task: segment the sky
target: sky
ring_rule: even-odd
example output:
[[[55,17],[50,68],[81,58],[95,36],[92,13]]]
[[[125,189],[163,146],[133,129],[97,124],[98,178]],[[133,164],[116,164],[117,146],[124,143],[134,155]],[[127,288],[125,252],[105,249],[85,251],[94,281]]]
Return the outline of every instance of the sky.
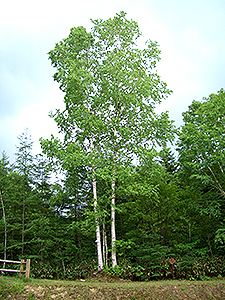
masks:
[[[83,26],[89,31],[92,26],[90,19],[105,19],[112,18],[121,11],[126,11],[128,19],[133,19],[137,22],[145,40],[151,39],[158,42],[161,53],[161,59],[156,68],[161,78],[173,92],[160,106],[159,111],[169,111],[170,118],[174,120],[177,127],[182,124],[182,112],[186,111],[193,100],[200,100],[225,87],[225,0],[219,0],[114,0],[91,0],[65,0],[61,1],[55,0],[8,0],[1,3],[0,16],[0,153],[5,151],[12,162],[19,143],[18,138],[27,127],[34,143],[34,154],[40,153],[39,137],[50,138],[51,134],[57,135],[57,127],[53,119],[49,118],[48,113],[58,108],[63,109],[63,94],[59,89],[58,83],[54,82],[52,77],[55,71],[48,59],[48,52],[54,48],[55,44],[68,36],[72,27]]]

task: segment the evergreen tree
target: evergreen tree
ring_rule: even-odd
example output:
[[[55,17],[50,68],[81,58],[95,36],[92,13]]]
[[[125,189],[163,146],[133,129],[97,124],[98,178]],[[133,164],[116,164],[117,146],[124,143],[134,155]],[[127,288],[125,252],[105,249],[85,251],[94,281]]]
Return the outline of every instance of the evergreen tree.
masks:
[[[31,184],[32,184],[33,176],[33,161],[32,150],[33,142],[27,128],[18,138],[19,140],[19,146],[17,146],[15,169],[18,173],[18,174],[22,176],[23,180],[23,186],[20,192],[20,197],[22,204],[22,213],[21,217],[22,217],[21,240],[21,253],[22,257],[24,255],[25,241],[25,236],[26,216],[28,220],[29,218],[26,214],[26,208],[27,202],[32,199],[29,199],[31,195],[29,194],[31,189],[30,183]]]
[[[48,232],[50,224],[50,222],[54,222],[54,218],[52,221],[52,209],[50,204],[50,200],[53,193],[51,183],[50,185],[51,171],[51,167],[49,162],[47,158],[43,155],[37,155],[34,160],[33,177],[33,185],[34,201],[30,213],[32,221],[30,225],[32,227],[32,231],[30,235],[31,243],[37,247],[36,252],[42,263],[44,261],[44,257],[46,246],[50,237]]]

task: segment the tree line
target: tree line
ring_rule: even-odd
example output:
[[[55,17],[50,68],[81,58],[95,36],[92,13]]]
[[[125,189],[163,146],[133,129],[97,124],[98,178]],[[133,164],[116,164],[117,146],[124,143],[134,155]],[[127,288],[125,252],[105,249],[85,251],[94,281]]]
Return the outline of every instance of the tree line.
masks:
[[[175,275],[168,260],[174,257],[178,274],[194,274],[193,267],[199,259],[218,260],[217,274],[224,274],[223,264],[225,236],[224,217],[224,114],[225,93],[223,89],[200,101],[193,101],[183,116],[183,126],[176,128],[167,111],[157,115],[155,107],[168,97],[171,93],[156,71],[156,64],[160,59],[160,51],[157,43],[149,40],[141,50],[137,42],[141,35],[137,22],[126,19],[126,13],[122,12],[112,19],[104,20],[92,20],[93,26],[89,33],[81,26],[71,29],[69,36],[56,44],[54,49],[49,52],[49,58],[56,71],[53,77],[64,93],[65,110],[49,114],[55,121],[63,138],[53,136],[49,139],[40,139],[43,153],[34,157],[32,153],[32,140],[27,130],[19,138],[15,163],[10,166],[8,156],[3,152],[0,164],[0,192],[2,215],[0,231],[2,238],[0,251],[4,257],[17,258],[32,257],[37,264],[47,264],[44,274],[60,274],[69,278],[88,271],[91,265],[98,272],[104,269],[114,273],[156,278]],[[173,150],[167,146],[174,142]]]

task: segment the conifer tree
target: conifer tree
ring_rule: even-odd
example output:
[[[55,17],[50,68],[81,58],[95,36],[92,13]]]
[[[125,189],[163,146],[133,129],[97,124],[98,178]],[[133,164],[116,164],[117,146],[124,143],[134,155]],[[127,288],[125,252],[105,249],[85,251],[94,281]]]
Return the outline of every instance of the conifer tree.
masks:
[[[31,188],[30,188],[29,184],[32,183],[33,177],[33,161],[32,150],[33,142],[30,135],[28,131],[28,129],[26,129],[18,138],[19,142],[19,146],[17,146],[15,169],[18,173],[18,174],[22,176],[23,180],[23,186],[21,191],[20,192],[21,196],[22,208],[22,215],[21,242],[21,253],[22,257],[24,255],[25,239],[25,229],[26,223],[25,225],[26,211],[26,205],[30,195],[29,194]]]

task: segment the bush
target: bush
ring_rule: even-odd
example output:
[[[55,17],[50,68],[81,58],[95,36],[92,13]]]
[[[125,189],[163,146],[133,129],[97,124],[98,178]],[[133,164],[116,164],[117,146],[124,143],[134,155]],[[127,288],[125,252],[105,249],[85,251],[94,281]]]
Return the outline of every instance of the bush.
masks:
[[[112,277],[116,277],[128,280],[136,281],[151,280],[174,279],[187,279],[202,280],[214,277],[225,277],[225,261],[224,257],[206,258],[196,258],[185,256],[183,258],[175,257],[174,256],[175,262],[172,266],[168,259],[170,258],[162,259],[154,264],[149,264],[144,266],[128,262],[124,262],[114,268],[108,267],[104,270],[107,275]],[[92,276],[96,269],[96,261],[84,261],[80,263],[72,263],[65,266],[65,274],[61,265],[57,266],[46,263],[41,263],[35,262],[32,264],[31,273],[34,278],[49,279],[65,279],[69,280],[84,279]]]
[[[65,266],[65,273],[62,266],[63,265],[57,265],[59,266],[48,264],[50,263],[42,263],[35,261],[32,265],[31,271],[32,275],[32,277],[36,278],[45,279],[64,279],[73,280],[85,278],[90,277],[94,272],[95,261],[87,262],[86,261],[79,263],[72,263]]]
[[[114,268],[108,267],[105,269],[105,273],[111,276],[117,276],[117,277],[129,280],[136,281],[144,280],[146,278],[146,274],[145,269],[144,267],[138,265],[136,266],[132,266],[131,264],[127,265],[128,264],[121,264],[123,265],[118,265]]]

